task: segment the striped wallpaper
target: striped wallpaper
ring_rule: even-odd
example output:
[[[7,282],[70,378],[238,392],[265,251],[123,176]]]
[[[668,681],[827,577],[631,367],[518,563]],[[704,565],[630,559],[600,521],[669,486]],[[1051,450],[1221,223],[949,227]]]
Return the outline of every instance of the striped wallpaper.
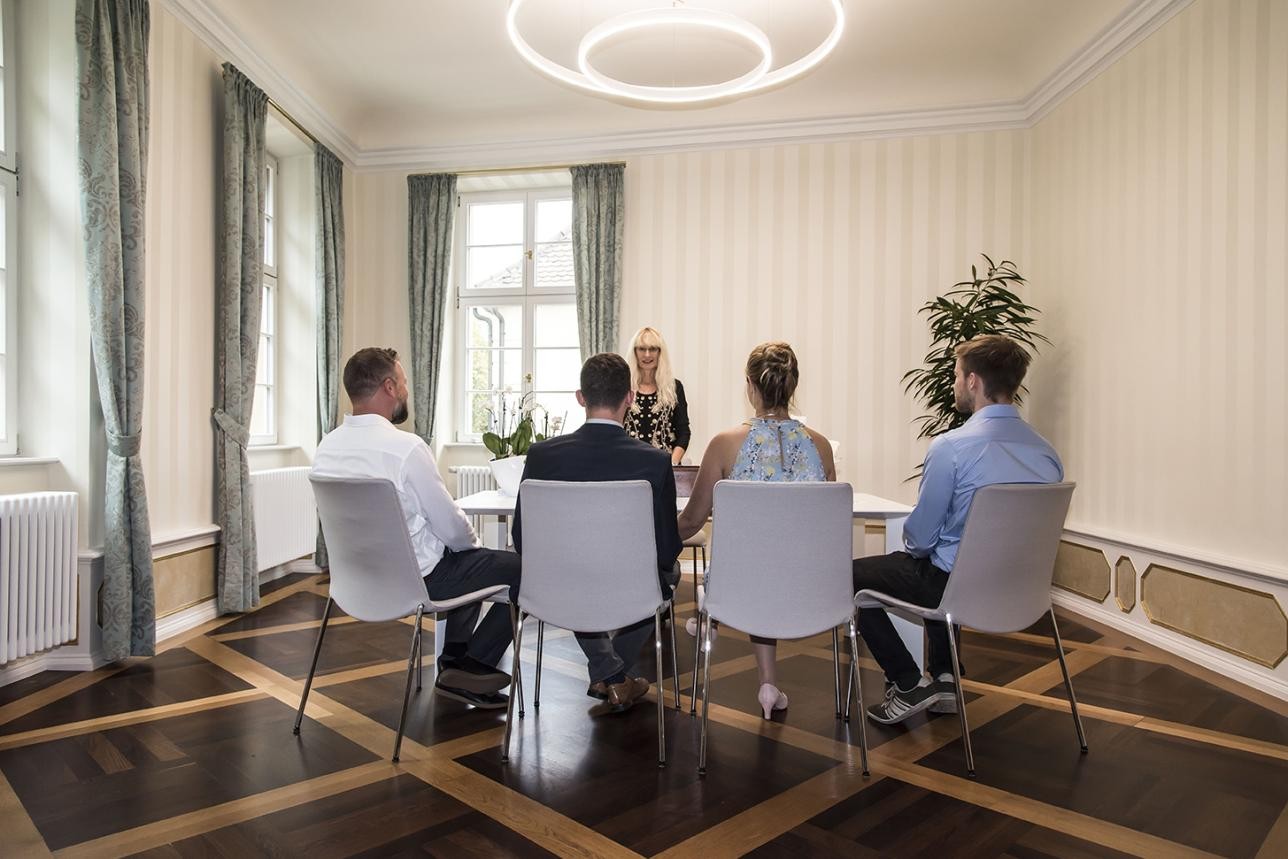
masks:
[[[1047,332],[1060,347],[1036,367],[1032,410],[1040,427],[1063,453],[1071,478],[1079,482],[1069,522],[1072,527],[1226,558],[1235,566],[1252,564],[1288,578],[1288,373],[1286,369],[1288,204],[1288,3],[1271,0],[1202,0],[1190,6],[1029,131],[1033,227],[1027,255],[1038,301],[1048,311]]]

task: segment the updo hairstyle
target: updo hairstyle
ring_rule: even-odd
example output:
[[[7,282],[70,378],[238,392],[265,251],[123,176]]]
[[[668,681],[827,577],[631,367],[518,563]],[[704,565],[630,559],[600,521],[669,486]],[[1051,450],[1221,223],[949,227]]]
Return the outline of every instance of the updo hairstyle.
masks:
[[[765,410],[789,409],[799,380],[799,368],[796,355],[788,343],[780,341],[771,341],[760,344],[751,351],[746,364],[746,376],[759,393]]]

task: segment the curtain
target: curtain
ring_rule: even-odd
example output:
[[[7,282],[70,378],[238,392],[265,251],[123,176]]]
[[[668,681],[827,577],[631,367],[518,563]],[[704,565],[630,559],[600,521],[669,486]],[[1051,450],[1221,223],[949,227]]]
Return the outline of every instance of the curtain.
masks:
[[[409,297],[414,431],[429,444],[433,434],[445,317],[457,177],[453,174],[409,175]]]
[[[338,408],[339,368],[344,292],[345,240],[342,195],[343,164],[339,158],[320,143],[315,148],[316,263],[317,427],[319,440],[338,424]],[[325,569],[329,564],[324,538],[319,527],[316,544],[315,563]]]
[[[264,236],[263,219],[266,191],[266,94],[229,63],[223,65],[224,89],[221,260],[217,289],[218,319],[216,349],[215,468],[217,522],[221,530],[217,561],[217,598],[220,613],[247,611],[259,603],[256,543],[247,451],[260,328]]]
[[[145,194],[149,116],[148,45],[150,22],[147,0],[77,0],[75,16],[79,85],[78,152],[80,167],[80,198],[90,309],[92,351],[107,439],[105,486],[104,584],[101,603],[104,656],[113,661],[133,655],[152,655],[155,647],[155,611],[151,538],[144,476],[140,454],[144,384],[145,236]]]
[[[621,293],[624,220],[624,166],[619,164],[593,164],[572,167],[572,242],[579,337],[583,360],[598,352],[617,352]]]

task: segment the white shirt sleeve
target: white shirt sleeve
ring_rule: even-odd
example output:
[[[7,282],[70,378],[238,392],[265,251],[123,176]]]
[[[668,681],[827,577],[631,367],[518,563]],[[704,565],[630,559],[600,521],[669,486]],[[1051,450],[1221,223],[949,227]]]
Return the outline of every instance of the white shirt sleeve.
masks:
[[[442,479],[433,456],[428,446],[422,442],[414,447],[403,463],[402,483],[409,496],[416,499],[433,535],[452,551],[463,551],[481,546],[467,518],[453,500]]]

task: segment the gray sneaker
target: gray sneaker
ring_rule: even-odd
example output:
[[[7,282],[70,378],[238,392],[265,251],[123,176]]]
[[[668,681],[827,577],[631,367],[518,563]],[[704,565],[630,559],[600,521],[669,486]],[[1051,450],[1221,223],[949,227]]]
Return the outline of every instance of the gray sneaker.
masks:
[[[935,694],[935,700],[928,708],[930,713],[951,714],[956,714],[958,711],[955,686],[952,674],[944,673],[936,676],[931,686]]]
[[[934,684],[923,677],[918,685],[907,691],[900,691],[893,683],[887,686],[885,698],[881,703],[868,708],[867,714],[873,721],[886,725],[896,724],[927,709],[938,700]]]

